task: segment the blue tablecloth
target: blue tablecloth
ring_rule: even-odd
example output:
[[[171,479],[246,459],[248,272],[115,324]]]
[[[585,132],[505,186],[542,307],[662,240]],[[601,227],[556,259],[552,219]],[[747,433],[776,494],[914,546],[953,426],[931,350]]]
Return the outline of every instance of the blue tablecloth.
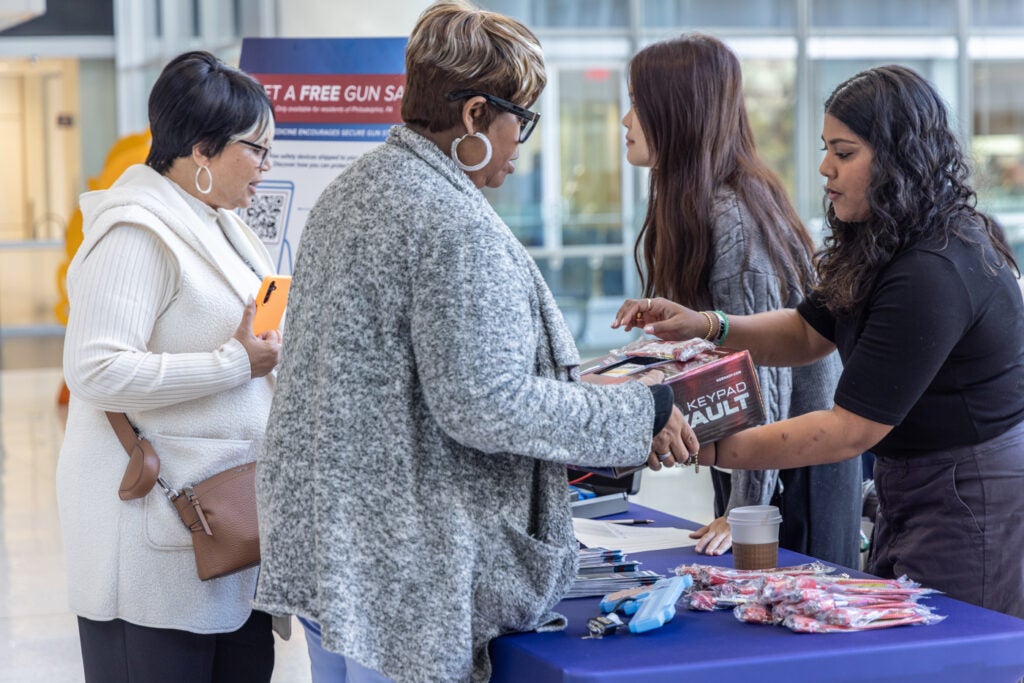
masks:
[[[638,636],[621,630],[602,639],[584,639],[587,619],[598,614],[598,598],[563,600],[556,609],[569,618],[568,628],[563,632],[518,634],[501,637],[492,642],[493,683],[574,683],[591,682],[624,683],[761,683],[767,681],[829,683],[891,681],[895,683],[1014,683],[1024,677],[1024,621],[938,595],[925,599],[947,618],[937,625],[889,628],[857,633],[798,634],[780,626],[746,624],[735,619],[731,612],[693,612],[680,607],[673,621],[658,629]],[[686,562],[732,566],[731,553],[716,558],[697,554],[691,547],[629,555],[643,562],[643,567],[671,576],[673,568]],[[625,517],[644,517],[668,526],[696,529],[693,523],[634,505]],[[780,549],[779,565],[785,566],[809,562],[810,558]]]

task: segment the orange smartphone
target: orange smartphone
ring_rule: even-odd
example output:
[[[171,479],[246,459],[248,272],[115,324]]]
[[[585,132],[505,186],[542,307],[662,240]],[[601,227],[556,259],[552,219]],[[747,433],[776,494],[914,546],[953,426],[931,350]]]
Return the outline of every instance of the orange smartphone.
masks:
[[[264,277],[260,289],[255,301],[256,305],[255,316],[253,322],[253,333],[257,336],[269,331],[278,329],[280,325],[286,306],[291,282],[291,276],[274,275]]]

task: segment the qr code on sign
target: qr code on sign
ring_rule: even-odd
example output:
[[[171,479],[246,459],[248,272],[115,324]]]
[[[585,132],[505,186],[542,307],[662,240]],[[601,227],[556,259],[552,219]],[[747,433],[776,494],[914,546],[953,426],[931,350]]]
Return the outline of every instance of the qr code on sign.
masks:
[[[261,189],[254,197],[250,205],[240,210],[239,214],[242,219],[256,234],[264,243],[271,244],[281,243],[287,223],[291,192],[286,188]]]

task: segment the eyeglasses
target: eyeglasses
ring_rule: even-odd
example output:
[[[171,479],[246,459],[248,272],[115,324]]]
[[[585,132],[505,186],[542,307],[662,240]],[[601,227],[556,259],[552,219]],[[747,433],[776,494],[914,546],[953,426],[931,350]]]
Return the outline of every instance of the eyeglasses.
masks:
[[[239,139],[238,142],[258,151],[261,152],[259,166],[261,169],[264,165],[268,156],[271,151],[271,147],[264,146],[244,139]]]
[[[446,97],[449,101],[454,101],[474,97],[482,97],[490,104],[500,110],[511,113],[520,119],[520,131],[518,142],[523,144],[529,138],[540,119],[541,115],[509,101],[490,94],[474,90],[460,90],[448,93]]]

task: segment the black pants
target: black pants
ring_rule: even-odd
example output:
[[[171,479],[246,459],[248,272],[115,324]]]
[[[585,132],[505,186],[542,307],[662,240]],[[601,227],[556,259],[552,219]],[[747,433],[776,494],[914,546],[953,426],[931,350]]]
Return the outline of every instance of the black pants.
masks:
[[[859,537],[862,504],[861,467],[859,459],[851,459],[840,463],[782,470],[779,474],[780,485],[768,503],[779,507],[783,520],[780,529],[780,547],[846,567],[860,568]],[[731,474],[712,468],[711,475],[714,491],[715,517],[723,516],[731,494]]]
[[[1024,619],[1024,495],[1024,422],[982,444],[935,451],[913,458],[876,457],[875,480],[878,499],[875,532],[868,572],[884,578],[895,578],[904,574],[928,587],[944,591],[947,596]]]
[[[119,619],[108,621],[97,621],[79,617],[78,622],[86,683],[265,683],[270,681],[274,663],[274,646],[270,615],[254,610],[244,625],[233,633],[197,634],[185,631],[138,626]]]

